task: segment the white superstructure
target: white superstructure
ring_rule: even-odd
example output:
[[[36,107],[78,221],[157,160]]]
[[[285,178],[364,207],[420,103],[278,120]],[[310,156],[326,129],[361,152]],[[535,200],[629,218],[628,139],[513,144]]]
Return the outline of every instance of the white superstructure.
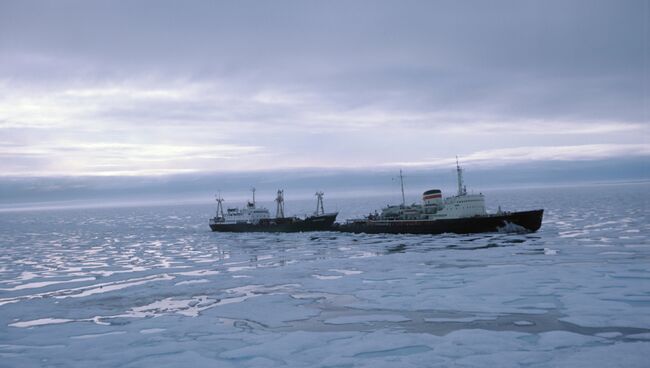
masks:
[[[244,223],[258,224],[261,219],[266,219],[270,218],[270,213],[268,209],[263,207],[257,207],[255,200],[255,188],[252,188],[253,198],[252,202],[249,201],[244,208],[229,208],[224,212],[222,206],[223,199],[220,197],[217,198],[218,206],[216,217],[210,220],[211,223],[229,224]]]
[[[483,194],[467,194],[466,188],[463,182],[463,172],[457,161],[458,193],[454,196],[448,197],[443,200],[441,190],[437,189],[432,189],[424,192],[422,198],[422,204],[413,204],[407,207],[406,204],[389,206],[383,209],[380,215],[370,215],[370,220],[427,220],[464,218],[487,215],[485,204],[485,200]],[[403,177],[400,171],[400,179]]]
[[[270,211],[266,208],[259,208],[255,207],[253,203],[249,202],[246,207],[241,209],[237,208],[228,208],[225,213],[224,220],[225,223],[251,223],[256,224],[262,219],[270,218]]]

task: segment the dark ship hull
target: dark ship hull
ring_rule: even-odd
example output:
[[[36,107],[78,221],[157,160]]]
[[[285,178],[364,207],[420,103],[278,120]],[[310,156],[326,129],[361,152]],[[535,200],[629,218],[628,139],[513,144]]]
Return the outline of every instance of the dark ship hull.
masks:
[[[340,225],[335,229],[338,231],[354,233],[367,233],[371,234],[380,233],[403,234],[430,234],[453,233],[464,234],[505,231],[526,232],[536,232],[542,225],[543,209],[535,210],[464,218],[428,220],[357,220]]]
[[[325,231],[333,230],[333,226],[338,213],[329,213],[327,214],[311,216],[304,219],[294,217],[284,218],[262,219],[257,223],[241,222],[235,223],[211,222],[210,227],[212,231],[227,232],[279,232],[283,233],[296,232]]]

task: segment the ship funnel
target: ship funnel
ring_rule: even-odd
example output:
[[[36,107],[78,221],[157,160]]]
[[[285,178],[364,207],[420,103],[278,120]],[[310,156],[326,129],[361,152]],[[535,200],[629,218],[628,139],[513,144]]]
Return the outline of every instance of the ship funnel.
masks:
[[[425,191],[422,196],[423,201],[425,206],[429,206],[434,205],[441,206],[442,204],[442,194],[441,190],[437,189],[430,189],[432,190]]]

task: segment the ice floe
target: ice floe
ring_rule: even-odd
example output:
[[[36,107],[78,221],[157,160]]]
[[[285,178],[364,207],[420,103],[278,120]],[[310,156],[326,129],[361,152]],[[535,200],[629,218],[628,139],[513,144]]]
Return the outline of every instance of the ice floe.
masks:
[[[612,187],[593,189],[602,202],[578,190],[521,192],[519,197],[491,195],[505,207],[546,207],[544,223],[538,234],[506,233],[432,236],[317,233],[313,234],[231,234],[210,232],[204,221],[213,209],[206,205],[40,213],[37,222],[30,213],[0,214],[0,357],[7,366],[99,366],[142,367],[191,365],[211,367],[303,366],[498,367],[608,367],[612,366],[645,367],[650,343],[649,287],[650,233],[646,185],[622,195]],[[363,206],[374,208],[384,204],[360,199],[350,207],[341,206],[342,217]]]

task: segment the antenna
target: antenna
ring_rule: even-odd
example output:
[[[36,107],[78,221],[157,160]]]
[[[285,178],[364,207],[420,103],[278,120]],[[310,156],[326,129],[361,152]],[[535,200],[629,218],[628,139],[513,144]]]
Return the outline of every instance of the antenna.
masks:
[[[279,190],[277,191],[276,204],[277,204],[276,209],[276,218],[284,218],[284,203],[283,190]]]
[[[405,200],[404,189],[403,176],[401,168],[400,170],[400,179],[401,185],[402,203],[402,207],[405,207]]]
[[[466,189],[463,183],[462,170],[460,166],[459,165],[458,156],[456,156],[457,170],[458,190],[458,196],[461,196],[466,194]]]
[[[316,191],[315,195],[317,198],[317,202],[315,214],[316,216],[324,214],[323,201],[323,197],[324,193],[321,191],[317,192]]]

